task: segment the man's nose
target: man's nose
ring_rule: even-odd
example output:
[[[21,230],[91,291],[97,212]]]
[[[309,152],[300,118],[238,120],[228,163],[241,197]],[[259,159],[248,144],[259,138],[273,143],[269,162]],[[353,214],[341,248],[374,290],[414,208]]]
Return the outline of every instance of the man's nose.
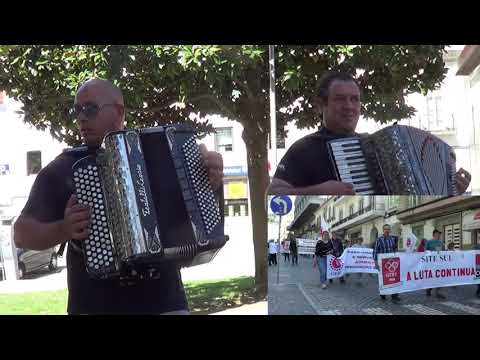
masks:
[[[85,122],[89,120],[87,116],[85,115],[83,111],[78,115],[77,120],[80,124],[81,123]]]

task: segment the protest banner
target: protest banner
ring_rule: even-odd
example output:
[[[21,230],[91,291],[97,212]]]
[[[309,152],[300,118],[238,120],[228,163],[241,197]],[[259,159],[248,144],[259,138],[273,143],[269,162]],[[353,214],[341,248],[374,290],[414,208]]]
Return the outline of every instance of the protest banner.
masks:
[[[373,257],[373,250],[369,248],[351,247],[344,250],[343,254],[338,258],[329,254],[327,257],[327,279],[341,277],[348,273],[377,273]]]
[[[433,251],[409,253],[401,253],[379,254],[378,258],[380,267],[380,272],[378,277],[380,294],[383,295],[414,291],[423,289],[452,286],[480,284],[480,251]]]

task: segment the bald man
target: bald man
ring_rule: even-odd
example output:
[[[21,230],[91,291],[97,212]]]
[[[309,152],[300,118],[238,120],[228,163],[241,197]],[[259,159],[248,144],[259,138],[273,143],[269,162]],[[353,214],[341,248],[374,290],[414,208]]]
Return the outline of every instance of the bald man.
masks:
[[[179,270],[173,264],[164,268],[158,279],[139,280],[132,284],[126,285],[115,279],[101,280],[91,279],[87,274],[81,250],[81,242],[87,238],[90,221],[90,211],[88,206],[80,205],[73,193],[72,165],[81,158],[87,155],[94,155],[108,132],[123,129],[125,117],[124,103],[121,91],[108,81],[100,79],[93,79],[86,82],[78,89],[74,104],[74,112],[79,130],[84,141],[84,147],[64,152],[45,167],[38,175],[33,185],[27,202],[14,226],[14,240],[17,247],[36,250],[44,250],[69,241],[67,252],[68,306],[67,313],[73,314],[188,314],[188,305]],[[221,154],[209,152],[203,146],[202,153],[213,188],[218,188],[223,182],[223,164]]]

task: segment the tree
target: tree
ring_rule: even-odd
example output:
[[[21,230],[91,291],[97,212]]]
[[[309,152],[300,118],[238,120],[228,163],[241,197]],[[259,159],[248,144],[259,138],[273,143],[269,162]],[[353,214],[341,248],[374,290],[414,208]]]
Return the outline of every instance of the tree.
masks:
[[[267,148],[269,129],[269,100],[268,47],[263,45],[141,46],[78,46],[10,46],[0,50],[0,87],[22,103],[26,121],[41,129],[48,128],[54,137],[73,145],[81,141],[68,114],[77,86],[86,79],[93,76],[109,78],[122,88],[127,104],[127,123],[128,127],[151,126],[179,121],[191,121],[205,131],[211,131],[209,124],[203,124],[198,120],[209,114],[220,114],[243,125],[243,138],[246,144],[252,214],[257,291],[265,296],[267,280],[266,253],[265,241],[267,237],[267,215],[264,196],[269,180],[267,168]],[[300,127],[315,127],[322,120],[316,108],[319,76],[327,70],[344,70],[358,76],[363,96],[363,115],[383,123],[412,116],[415,110],[404,103],[405,96],[414,92],[425,93],[438,87],[447,72],[443,60],[444,46],[405,45],[331,45],[289,46],[281,45],[276,47],[276,91],[279,129],[292,120]],[[187,120],[192,112],[197,115],[193,120]]]

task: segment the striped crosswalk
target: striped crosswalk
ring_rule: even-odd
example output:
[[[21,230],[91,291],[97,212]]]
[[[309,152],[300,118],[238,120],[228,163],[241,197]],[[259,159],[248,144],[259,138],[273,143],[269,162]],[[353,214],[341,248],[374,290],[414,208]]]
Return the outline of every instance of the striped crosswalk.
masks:
[[[327,310],[325,311],[321,311],[320,310],[319,315],[342,315],[342,313],[338,310]]]
[[[366,314],[371,315],[392,315],[394,314],[384,309],[379,307],[374,307],[376,308],[367,308],[363,310]]]
[[[445,315],[447,314],[438,310],[424,305],[418,304],[409,304],[405,305],[401,305],[408,309],[420,314],[425,315]]]
[[[462,311],[466,313],[476,315],[480,315],[480,309],[466,305],[454,302],[448,301],[450,302],[442,302],[441,304],[452,308],[458,310]]]
[[[446,310],[442,311],[438,309],[422,304],[406,304],[402,306],[415,314],[426,315],[445,315],[452,312]],[[445,306],[450,309],[457,310],[456,314],[463,314],[480,315],[480,308],[467,305],[451,301],[447,301],[438,303],[439,306]],[[370,308],[361,309],[363,313],[369,315],[392,315],[395,313],[391,308],[390,311],[380,307],[374,307]]]

